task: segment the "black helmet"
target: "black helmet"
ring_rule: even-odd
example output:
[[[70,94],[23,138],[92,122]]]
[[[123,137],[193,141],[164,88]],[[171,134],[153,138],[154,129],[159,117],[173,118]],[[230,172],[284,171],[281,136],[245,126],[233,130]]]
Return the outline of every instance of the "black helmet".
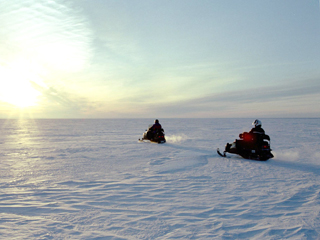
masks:
[[[159,123],[159,120],[157,119],[156,118],[154,122],[156,123]]]

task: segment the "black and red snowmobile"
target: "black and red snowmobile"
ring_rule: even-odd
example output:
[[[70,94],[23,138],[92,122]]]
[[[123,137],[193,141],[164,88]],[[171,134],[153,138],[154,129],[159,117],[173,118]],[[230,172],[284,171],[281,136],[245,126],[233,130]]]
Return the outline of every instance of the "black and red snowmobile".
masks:
[[[256,160],[261,161],[265,161],[269,159],[274,157],[272,153],[271,154],[270,143],[270,138],[268,135],[264,134],[252,133],[245,132],[238,135],[240,139],[236,139],[233,143],[227,143],[225,147],[225,149],[223,153],[221,153],[218,147],[217,152],[220,156],[225,157],[227,157],[226,153],[236,154],[246,159]]]
[[[143,135],[142,139],[139,139],[139,141],[149,141],[155,143],[165,143],[166,141],[164,131],[161,127],[161,129],[153,129],[151,124],[148,129],[143,134]]]

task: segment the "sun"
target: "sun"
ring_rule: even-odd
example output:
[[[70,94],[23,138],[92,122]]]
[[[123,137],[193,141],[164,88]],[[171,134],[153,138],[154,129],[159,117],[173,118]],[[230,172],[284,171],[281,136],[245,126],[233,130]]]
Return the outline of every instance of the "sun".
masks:
[[[41,93],[35,89],[32,85],[32,80],[30,80],[30,74],[26,74],[26,72],[21,69],[15,68],[17,69],[2,67],[0,65],[0,100],[13,105],[16,107],[22,108],[31,107],[37,105],[38,99]]]

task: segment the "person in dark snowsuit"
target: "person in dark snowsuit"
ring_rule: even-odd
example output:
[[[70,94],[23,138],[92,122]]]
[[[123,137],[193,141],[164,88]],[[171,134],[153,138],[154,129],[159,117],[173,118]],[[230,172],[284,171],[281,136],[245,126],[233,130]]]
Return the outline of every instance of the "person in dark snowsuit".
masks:
[[[160,124],[158,119],[156,119],[152,127],[151,128],[153,132],[155,132],[162,129],[162,128],[161,124]]]
[[[229,144],[226,145],[226,150],[224,151],[234,152],[236,153],[237,152],[238,144],[240,144],[242,146],[253,149],[258,148],[261,144],[263,140],[263,136],[265,135],[265,132],[263,128],[262,129],[262,124],[260,120],[256,119],[252,124],[254,126],[249,132],[249,133],[240,134],[240,139],[242,140],[236,140],[236,142]]]
[[[154,123],[149,129],[147,133],[147,135],[148,139],[152,139],[157,132],[159,131],[163,131],[162,128],[161,124],[160,124],[158,119],[157,118],[154,122]]]
[[[251,144],[252,148],[260,148],[263,141],[263,136],[264,138],[265,132],[263,128],[262,129],[262,124],[260,120],[256,119],[252,124],[254,126],[249,132],[250,135],[252,140]]]
[[[256,134],[260,134],[264,135],[265,133],[264,129],[262,128],[262,124],[260,120],[257,119],[251,124],[255,127],[253,128],[248,132],[251,133]]]

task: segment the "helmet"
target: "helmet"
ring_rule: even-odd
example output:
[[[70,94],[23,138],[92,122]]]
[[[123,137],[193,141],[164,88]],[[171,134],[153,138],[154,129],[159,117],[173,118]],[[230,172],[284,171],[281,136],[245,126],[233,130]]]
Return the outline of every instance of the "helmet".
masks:
[[[251,124],[256,127],[260,126],[260,128],[262,124],[260,120],[257,119]]]
[[[153,122],[158,123],[159,123],[159,120],[157,119]]]

